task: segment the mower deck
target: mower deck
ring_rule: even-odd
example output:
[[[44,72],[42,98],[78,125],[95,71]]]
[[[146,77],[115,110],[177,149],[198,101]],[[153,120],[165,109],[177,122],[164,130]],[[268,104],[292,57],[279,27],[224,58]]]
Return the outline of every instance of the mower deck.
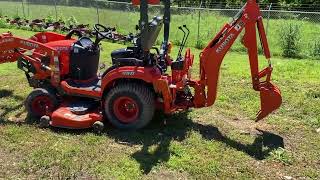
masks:
[[[78,102],[65,102],[56,110],[52,113],[50,125],[54,127],[66,128],[71,129],[78,129],[91,128],[98,121],[103,121],[103,117],[99,110],[98,106],[96,102],[93,103],[88,101],[82,101]]]

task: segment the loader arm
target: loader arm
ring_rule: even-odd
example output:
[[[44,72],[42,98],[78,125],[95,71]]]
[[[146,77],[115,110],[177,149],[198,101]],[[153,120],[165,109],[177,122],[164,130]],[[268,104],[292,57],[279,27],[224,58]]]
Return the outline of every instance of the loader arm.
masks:
[[[220,67],[225,56],[242,31],[245,30],[244,36],[242,42],[247,49],[248,52],[252,79],[253,89],[260,92],[261,105],[261,109],[257,117],[257,121],[265,117],[272,112],[280,107],[282,100],[280,91],[276,86],[271,83],[271,78],[272,68],[270,58],[270,53],[268,44],[262,20],[262,16],[258,5],[255,0],[248,0],[247,2],[241,10],[230,23],[226,24],[222,29],[203,51],[200,57],[200,82],[201,90],[196,91],[195,101],[200,107],[199,102],[203,102],[205,107],[213,105],[216,99]],[[257,31],[258,31],[262,48],[265,56],[268,61],[269,66],[260,72],[259,70],[257,37]]]
[[[18,61],[21,58],[30,63],[35,71],[33,72],[36,79],[40,79],[38,80],[49,78],[51,77],[51,81],[53,85],[58,85],[60,80],[57,75],[59,72],[59,67],[55,67],[55,65],[59,64],[58,53],[56,50],[43,44],[29,39],[25,39],[13,36],[11,33],[5,33],[0,36],[0,64],[5,63]],[[45,58],[50,58],[50,63],[44,63],[43,60]]]

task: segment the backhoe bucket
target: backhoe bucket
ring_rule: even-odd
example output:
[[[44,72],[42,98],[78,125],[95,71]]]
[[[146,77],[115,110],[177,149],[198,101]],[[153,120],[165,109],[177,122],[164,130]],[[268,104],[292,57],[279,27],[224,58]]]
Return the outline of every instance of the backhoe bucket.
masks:
[[[261,109],[258,113],[257,116],[256,121],[262,120],[264,118],[274,111],[279,108],[282,103],[282,100],[281,93],[278,87],[269,82],[270,83],[267,83],[260,88]]]

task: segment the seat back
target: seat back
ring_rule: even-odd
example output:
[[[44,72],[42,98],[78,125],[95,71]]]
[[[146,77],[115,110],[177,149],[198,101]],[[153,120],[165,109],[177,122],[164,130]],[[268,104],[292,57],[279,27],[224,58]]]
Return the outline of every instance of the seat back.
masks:
[[[163,25],[163,21],[162,17],[156,16],[148,23],[148,25],[141,33],[140,42],[141,40],[141,46],[144,51],[149,51],[154,45],[158,37]]]

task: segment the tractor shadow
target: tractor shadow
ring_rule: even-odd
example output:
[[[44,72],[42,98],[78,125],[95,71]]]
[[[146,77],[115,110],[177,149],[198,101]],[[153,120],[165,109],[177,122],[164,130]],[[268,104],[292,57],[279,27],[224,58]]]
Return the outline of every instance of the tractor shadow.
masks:
[[[167,118],[163,115],[159,114],[147,128],[138,132],[122,132],[113,128],[107,129],[106,135],[115,139],[119,143],[129,145],[143,145],[142,149],[131,155],[140,165],[141,170],[147,175],[152,169],[152,168],[161,162],[167,162],[170,158],[170,143],[173,141],[182,141],[186,139],[190,131],[195,131],[200,133],[204,139],[209,140],[222,142],[232,148],[245,153],[257,160],[262,160],[267,158],[270,152],[281,147],[284,148],[284,142],[282,137],[267,131],[257,130],[259,132],[252,144],[243,144],[232,139],[221,133],[218,128],[211,125],[205,125],[194,122],[188,117],[188,112],[183,113],[179,113]],[[156,148],[151,154],[148,148],[156,146]],[[163,119],[166,119],[167,125],[165,125]]]
[[[255,139],[252,144],[245,144],[237,141],[225,135],[215,126],[202,124],[195,122],[188,116],[188,112],[184,112],[182,113],[178,113],[168,117],[161,113],[157,113],[151,124],[143,130],[129,132],[116,129],[109,124],[106,124],[107,127],[103,134],[113,139],[120,144],[124,144],[128,146],[141,145],[142,148],[130,155],[140,164],[141,169],[146,175],[150,172],[154,166],[156,166],[160,163],[169,161],[171,152],[170,151],[170,143],[173,141],[183,141],[188,138],[188,134],[193,131],[201,134],[202,138],[206,140],[222,142],[229,147],[245,153],[257,160],[261,160],[265,159],[269,156],[270,152],[281,147],[284,148],[284,142],[282,137],[273,133],[257,129],[258,134],[254,135]],[[5,106],[0,104],[0,125],[15,124],[36,124],[35,120],[27,116],[24,121],[20,122],[5,120],[10,113],[22,107],[23,103],[11,107]],[[23,102],[25,98],[15,95],[12,91],[6,90],[0,90],[0,99],[5,98],[12,98],[17,101]],[[52,131],[56,133],[68,133],[77,135],[86,134],[92,130],[69,130],[58,128],[51,128]],[[19,113],[14,117],[19,117],[23,112]],[[156,148],[150,153],[149,148]]]
[[[15,101],[20,102],[22,102],[17,105],[10,106],[8,105],[0,104],[0,124],[17,124],[17,122],[6,120],[8,115],[13,112],[23,107],[24,106],[23,101],[24,103],[25,98],[14,94],[15,93],[11,90],[0,89],[0,99],[9,98],[13,99]],[[21,116],[24,112],[25,111],[21,111],[17,113],[16,113],[14,117],[15,118],[17,118]],[[19,123],[31,123],[31,119],[32,118],[28,117],[22,122]]]

